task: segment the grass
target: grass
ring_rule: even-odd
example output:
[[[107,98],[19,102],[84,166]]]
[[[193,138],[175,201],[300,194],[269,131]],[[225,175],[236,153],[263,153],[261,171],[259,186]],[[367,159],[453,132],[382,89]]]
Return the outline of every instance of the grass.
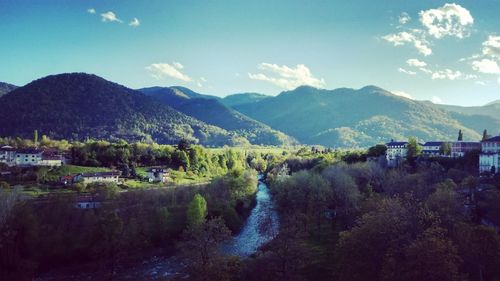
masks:
[[[122,184],[125,188],[132,189],[140,189],[157,188],[164,187],[168,185],[169,184],[161,183],[150,183],[146,181],[142,181],[133,179],[126,179]]]
[[[61,176],[77,174],[82,173],[103,172],[111,171],[111,169],[103,167],[90,167],[84,166],[68,165],[64,165],[62,166],[54,169],[50,171],[48,175],[48,179],[53,181],[57,181]]]

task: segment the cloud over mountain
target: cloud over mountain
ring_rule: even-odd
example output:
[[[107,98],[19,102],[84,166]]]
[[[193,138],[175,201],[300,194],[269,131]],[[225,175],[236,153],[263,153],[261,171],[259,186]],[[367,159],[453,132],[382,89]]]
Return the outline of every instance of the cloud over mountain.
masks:
[[[275,85],[284,89],[293,89],[297,87],[303,85],[307,85],[322,88],[326,86],[326,84],[323,78],[320,79],[313,76],[309,68],[303,64],[299,64],[294,67],[289,67],[285,65],[279,66],[281,65],[266,63],[262,63],[258,65],[259,69],[270,73],[268,75],[261,73],[254,74],[250,73],[248,74],[249,78],[253,80],[257,80],[269,82]]]

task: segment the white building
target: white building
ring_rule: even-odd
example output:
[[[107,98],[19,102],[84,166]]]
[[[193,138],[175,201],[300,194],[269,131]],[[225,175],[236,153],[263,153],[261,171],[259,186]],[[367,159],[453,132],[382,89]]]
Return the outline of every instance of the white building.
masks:
[[[441,148],[444,142],[440,141],[429,141],[431,142],[426,142],[423,146],[422,154],[428,156],[441,156]]]
[[[500,162],[499,163],[500,157],[500,136],[496,136],[482,141],[481,144],[481,151],[479,161],[479,173],[490,172],[497,173],[499,172]]]
[[[85,173],[81,174],[81,178],[82,178],[84,183],[87,184],[97,182],[107,182],[118,183],[119,181],[119,177],[122,173],[118,171],[112,171],[110,172],[105,172]]]
[[[160,182],[164,183],[169,181],[170,179],[170,173],[171,169],[155,168],[150,168],[147,172],[147,177],[149,182]]]
[[[387,148],[386,155],[387,165],[390,167],[395,167],[401,164],[406,160],[408,153],[408,142],[401,142],[390,140],[392,141],[386,144]]]
[[[9,146],[2,146],[0,149],[0,163],[3,163],[9,166],[11,166],[15,165],[15,161],[16,151],[13,147]]]
[[[15,161],[15,165],[20,166],[38,166],[42,159],[42,157],[43,151],[35,148],[26,148],[24,149],[18,149],[16,150]]]
[[[60,155],[49,155],[49,154],[44,152],[42,155],[42,159],[41,160],[38,164],[38,166],[58,167],[62,165],[63,163],[63,157]]]

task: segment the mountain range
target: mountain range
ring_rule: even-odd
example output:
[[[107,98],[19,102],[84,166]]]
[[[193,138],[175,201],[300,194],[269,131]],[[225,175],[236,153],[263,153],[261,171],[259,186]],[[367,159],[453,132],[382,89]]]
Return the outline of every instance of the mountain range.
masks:
[[[415,136],[422,140],[455,140],[459,129],[463,131],[465,140],[480,140],[483,128],[494,134],[500,130],[500,103],[496,102],[480,107],[463,107],[433,104],[429,102],[412,100],[398,96],[375,86],[369,86],[358,89],[343,88],[328,90],[302,86],[290,91],[285,91],[274,97],[255,93],[242,93],[221,98],[196,92],[184,87],[153,87],[134,90],[94,75],[81,73],[68,73],[44,77],[19,88],[9,84],[0,83],[0,120],[10,120],[0,126],[0,136],[14,136],[31,137],[34,130],[52,137],[82,140],[86,138],[137,141],[155,141],[159,143],[175,143],[184,138],[196,143],[212,146],[253,144],[276,145],[287,145],[300,143],[333,147],[366,147],[392,139],[406,139],[410,136]]]

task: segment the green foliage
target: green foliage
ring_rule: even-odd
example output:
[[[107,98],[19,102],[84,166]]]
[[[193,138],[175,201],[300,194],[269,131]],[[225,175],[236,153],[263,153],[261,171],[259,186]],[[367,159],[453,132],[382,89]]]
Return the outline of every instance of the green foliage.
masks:
[[[199,194],[195,194],[192,200],[189,204],[187,208],[187,221],[189,226],[194,227],[195,227],[203,223],[207,214],[207,203],[205,199]]]
[[[410,137],[408,140],[408,152],[407,157],[410,159],[414,158],[420,155],[422,151],[422,148],[415,137]]]

